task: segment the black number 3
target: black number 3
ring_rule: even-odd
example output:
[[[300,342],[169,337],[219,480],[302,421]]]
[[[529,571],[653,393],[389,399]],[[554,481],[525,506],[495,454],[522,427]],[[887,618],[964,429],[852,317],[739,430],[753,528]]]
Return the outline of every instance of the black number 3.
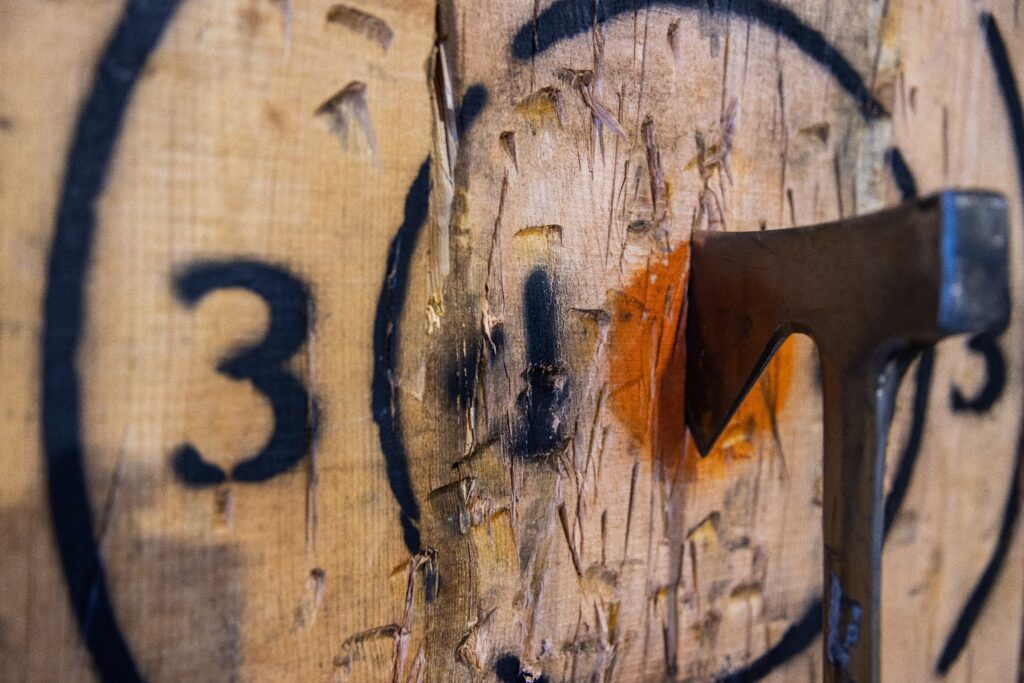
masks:
[[[309,394],[298,378],[281,365],[296,353],[306,339],[310,317],[310,296],[304,284],[293,275],[278,267],[254,261],[210,261],[192,264],[173,277],[174,294],[186,305],[193,307],[208,294],[219,289],[239,288],[254,293],[265,301],[269,308],[269,326],[264,338],[254,345],[244,347],[218,364],[217,370],[232,379],[247,380],[268,399],[273,411],[275,431],[259,453],[233,466],[230,476],[233,481],[262,482],[290,469],[307,453],[310,442],[315,436],[316,408]],[[207,486],[227,481],[227,475],[221,467],[206,461],[194,446],[187,443],[178,447],[172,458],[174,472],[183,483],[193,486]]]

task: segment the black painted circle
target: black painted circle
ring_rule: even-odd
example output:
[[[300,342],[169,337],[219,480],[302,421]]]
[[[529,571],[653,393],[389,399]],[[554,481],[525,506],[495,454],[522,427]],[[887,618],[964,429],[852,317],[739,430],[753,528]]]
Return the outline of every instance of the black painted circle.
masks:
[[[42,435],[51,521],[69,597],[82,637],[91,654],[98,674],[103,682],[143,680],[114,615],[95,533],[84,468],[84,447],[82,442],[79,379],[76,363],[85,317],[85,284],[97,227],[94,206],[103,192],[124,117],[138,78],[181,0],[130,0],[100,59],[91,87],[78,116],[66,165],[50,251],[43,307],[42,360]]]

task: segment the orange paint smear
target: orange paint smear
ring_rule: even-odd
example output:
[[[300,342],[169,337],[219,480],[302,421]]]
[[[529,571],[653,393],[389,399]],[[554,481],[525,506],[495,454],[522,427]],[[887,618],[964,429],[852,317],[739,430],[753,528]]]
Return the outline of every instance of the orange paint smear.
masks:
[[[754,456],[759,439],[773,438],[777,428],[776,416],[782,411],[790,393],[795,363],[795,345],[784,344],[741,406],[707,458],[701,458],[687,435],[684,408],[685,386],[685,344],[676,343],[679,329],[685,322],[685,292],[689,274],[690,252],[688,242],[661,257],[653,256],[647,267],[636,273],[622,292],[616,293],[611,302],[612,325],[609,336],[609,401],[613,413],[645,453],[672,469],[683,460],[686,479],[728,476],[729,464]]]
[[[684,301],[690,261],[689,243],[685,243],[663,256],[653,255],[645,268],[636,273],[622,292],[616,292],[611,301],[612,324],[609,335],[609,399],[612,410],[632,437],[651,455],[655,453],[675,463],[683,452],[686,436],[683,403],[685,384],[685,349],[676,345],[676,336],[684,314]]]

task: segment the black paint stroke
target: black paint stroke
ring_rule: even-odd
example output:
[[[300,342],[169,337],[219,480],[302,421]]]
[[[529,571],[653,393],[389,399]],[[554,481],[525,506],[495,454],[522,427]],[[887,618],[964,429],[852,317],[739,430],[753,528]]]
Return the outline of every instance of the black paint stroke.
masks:
[[[747,683],[764,679],[779,667],[805,651],[816,639],[822,630],[823,603],[821,597],[816,597],[807,607],[801,617],[790,626],[775,645],[741,670],[726,675],[717,679],[723,683]]]
[[[558,344],[558,309],[549,275],[543,268],[534,268],[527,277],[523,290],[526,369],[523,374],[526,386],[516,399],[518,422],[512,445],[512,454],[524,458],[536,458],[554,452],[564,441],[564,421],[561,417],[568,391],[568,380],[564,365],[560,362]]]
[[[558,361],[558,325],[557,306],[548,272],[542,268],[535,268],[529,274],[523,286],[523,312],[526,347],[525,355],[528,365],[541,365],[554,366]]]
[[[63,179],[50,251],[43,307],[41,400],[42,434],[51,522],[69,598],[83,640],[102,681],[142,681],[142,677],[119,627],[109,596],[103,564],[95,533],[85,470],[82,436],[80,380],[76,361],[84,330],[86,284],[96,231],[95,203],[103,193],[116,144],[137,79],[179,4],[179,0],[131,0],[127,6],[102,55],[77,119]]]
[[[953,412],[968,412],[979,414],[988,412],[1004,392],[1007,380],[1006,369],[1007,362],[999,343],[1000,332],[989,332],[973,336],[966,345],[969,350],[982,355],[985,365],[985,382],[974,396],[966,397],[958,386],[952,387],[950,393],[950,405]]]
[[[982,12],[980,19],[990,57],[992,61],[1004,107],[1009,121],[1017,164],[1018,179],[1021,195],[1024,196],[1024,108],[1004,40],[995,18],[990,13]]]
[[[652,0],[647,6],[658,5],[676,8],[728,13],[757,23],[785,38],[811,59],[827,70],[841,87],[853,98],[865,118],[872,119],[887,115],[883,106],[872,94],[861,76],[848,60],[816,29],[808,25],[791,10],[771,0],[741,0],[717,7],[712,0]],[[611,0],[595,3],[591,0],[556,0],[533,20],[522,25],[513,38],[511,50],[514,57],[521,60],[530,59],[561,41],[591,31],[595,22],[601,23],[627,13],[632,14],[637,8],[637,0]]]
[[[918,196],[918,188],[916,180],[900,149],[894,147],[887,150],[886,159],[888,163],[895,183],[904,201]]]
[[[421,544],[418,523],[420,512],[411,481],[408,459],[400,425],[400,402],[397,395],[397,369],[399,345],[399,325],[407,294],[412,255],[427,218],[429,195],[429,174],[431,160],[429,156],[422,164],[406,196],[403,221],[389,247],[384,279],[378,299],[373,330],[374,363],[371,390],[371,411],[378,428],[379,440],[386,464],[387,476],[392,493],[400,508],[400,518],[405,544],[411,554],[419,553]]]
[[[1024,423],[1023,421],[1018,441],[1014,474],[1004,508],[999,534],[993,551],[985,568],[965,603],[936,663],[936,672],[941,675],[947,673],[965,648],[969,635],[990,595],[1005,564],[1020,513],[1021,501],[1021,470],[1024,459]],[[1022,199],[1024,199],[1024,108],[1004,40],[995,18],[987,12],[980,14],[980,22],[985,38],[988,51],[995,71],[1000,93],[1010,126],[1017,164],[1018,181]]]
[[[378,297],[373,328],[373,374],[371,382],[371,412],[378,429],[379,443],[385,459],[387,475],[392,494],[399,506],[404,541],[409,553],[415,554],[421,551],[421,539],[418,524],[420,510],[412,484],[407,451],[401,430],[400,403],[397,390],[397,367],[399,355],[401,317],[406,300],[413,253],[427,219],[429,203],[431,157],[429,155],[421,165],[406,195],[403,220],[389,246],[384,278]],[[481,84],[472,84],[466,91],[460,103],[458,117],[464,137],[487,104],[488,90]]]
[[[477,83],[468,87],[462,99],[458,114],[458,119],[460,127],[460,135],[464,137],[475,122],[486,106],[489,96],[487,88],[481,83]]]
[[[299,278],[281,267],[258,261],[229,260],[225,261],[202,261],[190,264],[173,277],[174,292],[181,301],[192,308],[213,291],[224,289],[241,289],[259,296],[269,308],[269,325],[263,338],[256,344],[244,346],[218,364],[217,371],[231,379],[248,381],[269,401],[274,417],[274,429],[267,443],[257,454],[232,467],[231,480],[243,482],[262,482],[292,469],[309,451],[311,442],[316,436],[316,405],[301,381],[283,366],[305,343],[312,322],[309,318],[312,307],[308,288]],[[183,483],[194,486],[206,486],[224,481],[224,473],[219,467],[204,460],[194,446],[186,444],[180,447],[172,458],[175,472]]]
[[[221,484],[227,482],[227,475],[223,469],[214,463],[207,462],[193,445],[185,444],[177,448],[171,459],[173,470],[179,481],[193,487],[203,487]]]
[[[521,661],[515,654],[503,654],[496,662],[494,666],[494,671],[497,679],[503,683],[548,683],[548,678],[543,675],[536,677],[527,674],[523,669]]]
[[[915,384],[911,423],[908,438],[897,464],[890,490],[886,497],[884,507],[884,537],[887,538],[903,504],[920,454],[931,391],[935,356],[934,348],[929,347],[921,351],[915,377]]]

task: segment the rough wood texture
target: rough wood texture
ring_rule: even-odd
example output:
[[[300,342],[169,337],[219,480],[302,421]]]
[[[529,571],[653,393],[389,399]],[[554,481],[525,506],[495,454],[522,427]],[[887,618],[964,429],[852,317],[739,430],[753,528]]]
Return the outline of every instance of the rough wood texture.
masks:
[[[785,345],[712,456],[699,460],[682,429],[683,350],[672,345],[681,322],[692,229],[748,230],[832,220],[950,185],[995,188],[1010,197],[1015,294],[1020,294],[1024,129],[1017,87],[1023,54],[1016,3],[831,2],[419,1],[136,0],[132,2],[0,3],[0,355],[5,475],[0,481],[0,680],[591,681],[820,678],[820,405],[814,346],[800,337]],[[905,378],[891,442],[889,528],[883,582],[883,675],[887,681],[1018,679],[1024,579],[1020,523],[1021,321],[996,340],[953,340],[922,356]]]

